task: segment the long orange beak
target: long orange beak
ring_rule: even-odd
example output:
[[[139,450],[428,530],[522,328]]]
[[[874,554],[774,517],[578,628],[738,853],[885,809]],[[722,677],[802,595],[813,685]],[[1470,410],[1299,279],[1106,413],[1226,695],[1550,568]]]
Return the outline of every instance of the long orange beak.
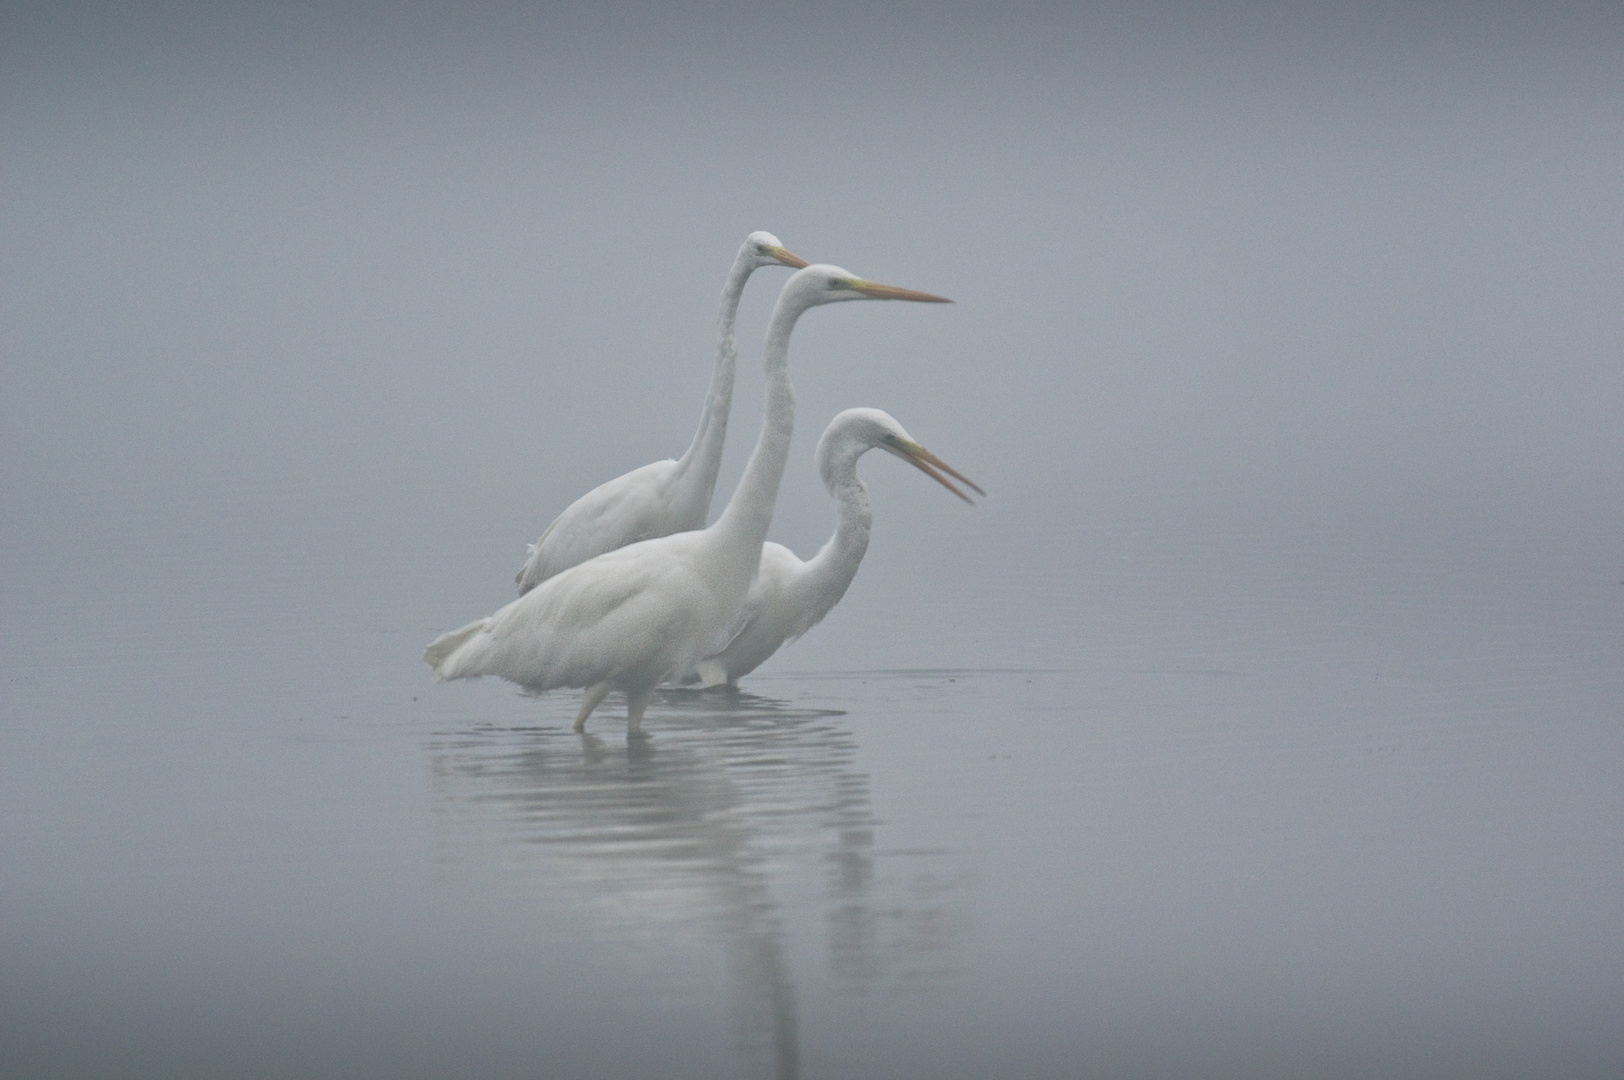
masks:
[[[861,279],[853,279],[848,287],[870,298],[935,303],[953,303],[949,299],[939,296],[914,290],[872,282]]]
[[[974,501],[947,478],[951,476],[984,497],[985,493],[979,486],[919,444],[899,441],[887,444],[888,448],[893,448],[897,454],[930,476],[968,504],[974,505]]]

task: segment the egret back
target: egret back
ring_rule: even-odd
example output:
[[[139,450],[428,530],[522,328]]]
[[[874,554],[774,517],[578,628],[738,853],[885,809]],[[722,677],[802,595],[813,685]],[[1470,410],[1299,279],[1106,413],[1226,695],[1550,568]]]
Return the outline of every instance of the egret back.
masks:
[[[442,680],[494,674],[534,690],[587,686],[605,682],[618,689],[651,686],[693,665],[716,640],[716,628],[724,624],[743,599],[719,588],[701,532],[687,532],[638,543],[607,553],[555,576],[488,618],[447,636],[429,648],[441,655],[435,671]]]
[[[670,459],[648,464],[596,487],[570,505],[542,534],[515,579],[521,596],[558,573],[605,553],[640,541],[705,527],[711,492],[678,483],[678,463]]]

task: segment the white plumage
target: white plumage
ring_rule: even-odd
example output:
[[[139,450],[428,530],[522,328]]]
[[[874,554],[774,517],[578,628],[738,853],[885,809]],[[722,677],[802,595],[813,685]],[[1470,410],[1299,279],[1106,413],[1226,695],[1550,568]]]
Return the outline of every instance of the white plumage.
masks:
[[[720,518],[708,528],[646,540],[597,556],[551,577],[489,617],[440,637],[423,654],[439,681],[493,674],[538,691],[564,687],[587,688],[575,725],[577,731],[611,690],[627,694],[629,733],[636,733],[653,687],[689,669],[716,647],[736,620],[758,566],[793,432],[794,397],[787,366],[788,342],[797,318],[811,307],[844,300],[887,299],[945,302],[942,298],[864,281],[837,267],[820,264],[797,271],[783,287],[770,320],[765,351],[766,399],[761,433],[738,486]]]
[[[736,315],[744,287],[754,270],[771,264],[803,269],[808,263],[786,250],[772,233],[757,231],[746,237],[724,284],[718,318],[718,350],[700,423],[691,445],[681,458],[650,463],[598,486],[567,507],[541,535],[515,579],[521,596],[557,573],[593,557],[642,540],[704,528],[722,457],[734,384],[737,354],[734,335]]]
[[[837,507],[837,528],[814,558],[804,562],[786,547],[770,542],[764,545],[760,563],[733,635],[724,648],[702,660],[683,681],[711,686],[733,683],[819,623],[844,596],[866,553],[871,529],[872,505],[866,487],[856,475],[856,461],[871,448],[881,448],[920,468],[966,502],[972,501],[946,477],[955,478],[982,495],[979,487],[915,442],[895,419],[879,409],[857,408],[843,411],[830,422],[818,444],[816,456],[820,474]]]

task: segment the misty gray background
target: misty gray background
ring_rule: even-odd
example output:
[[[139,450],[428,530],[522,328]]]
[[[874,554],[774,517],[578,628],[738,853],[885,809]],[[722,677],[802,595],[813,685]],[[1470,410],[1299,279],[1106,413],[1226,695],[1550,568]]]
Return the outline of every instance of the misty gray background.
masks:
[[[1615,5],[856,5],[8,5],[0,6],[0,703],[0,1012],[0,1070],[17,1075],[1033,1075],[1607,1075],[1622,1059],[1624,528],[1624,19]],[[824,624],[745,683],[768,704],[656,705],[651,759],[626,755],[618,701],[594,720],[602,745],[565,739],[569,695],[530,701],[491,681],[432,688],[418,655],[432,636],[504,604],[529,540],[588,487],[688,445],[703,398],[722,274],[748,231],[769,228],[800,256],[955,299],[952,307],[852,303],[807,314],[792,343],[798,434],[771,535],[808,556],[832,528],[810,453],[827,419],[851,405],[880,406],[990,493],[973,511],[890,459],[862,463],[876,501],[874,542],[851,592]],[[651,779],[700,863],[617,862],[577,833]],[[718,507],[757,432],[759,339],[783,270],[760,270],[740,311],[741,371]],[[877,912],[868,952],[840,947],[849,911]]]

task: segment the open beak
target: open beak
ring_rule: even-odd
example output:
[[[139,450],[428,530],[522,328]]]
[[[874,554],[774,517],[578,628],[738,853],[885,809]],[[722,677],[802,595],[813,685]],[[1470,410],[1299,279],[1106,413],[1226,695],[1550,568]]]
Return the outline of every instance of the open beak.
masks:
[[[968,504],[974,505],[973,500],[956,486],[948,477],[956,479],[980,495],[985,496],[985,492],[980,487],[919,444],[899,441],[885,443],[886,447],[930,476]]]
[[[810,263],[780,246],[766,248],[767,253],[779,263],[785,266],[797,269],[805,268]]]
[[[950,299],[927,293],[868,281],[861,279],[854,279],[848,284],[850,288],[870,298],[935,303],[952,303]]]

